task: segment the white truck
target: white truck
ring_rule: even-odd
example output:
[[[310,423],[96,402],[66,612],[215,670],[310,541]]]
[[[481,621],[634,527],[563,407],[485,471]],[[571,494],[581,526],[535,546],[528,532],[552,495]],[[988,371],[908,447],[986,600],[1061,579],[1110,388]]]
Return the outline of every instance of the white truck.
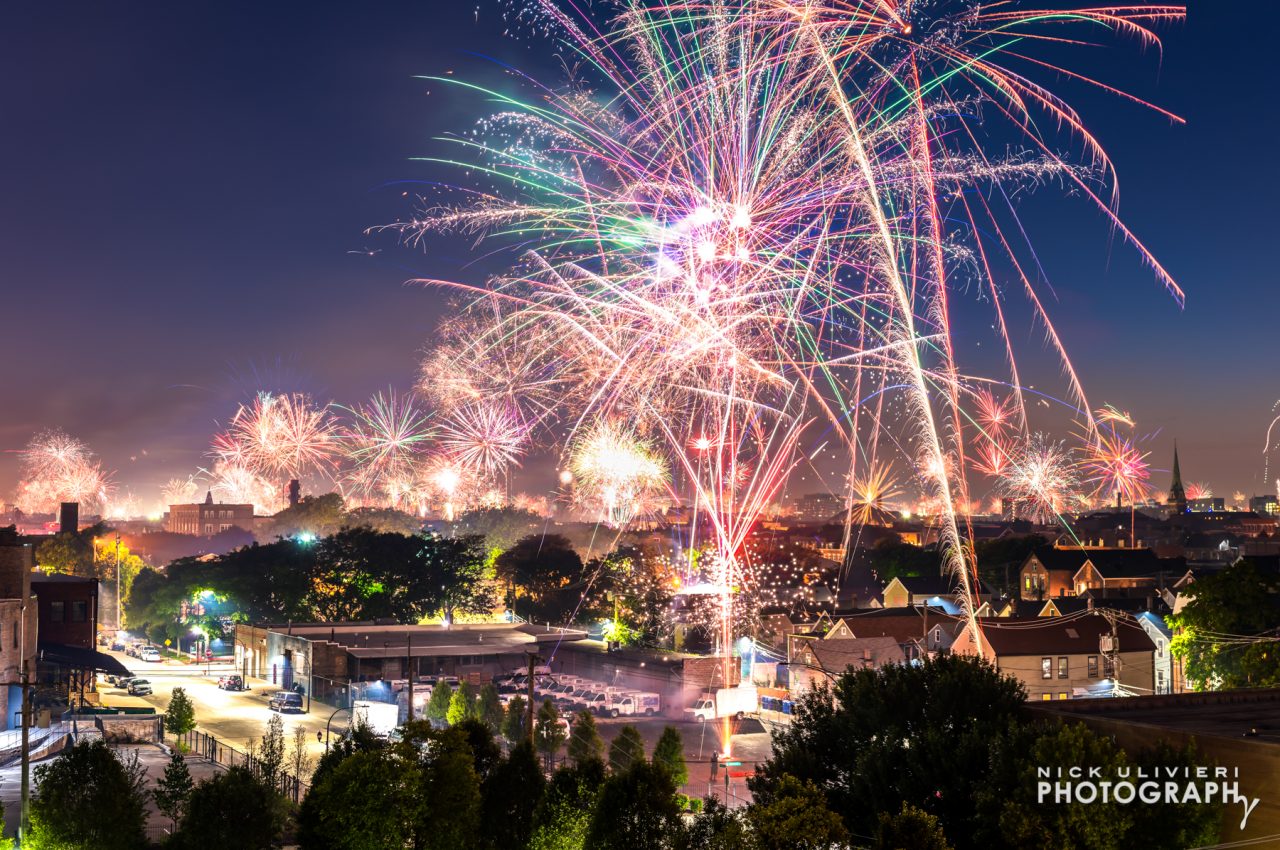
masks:
[[[747,714],[759,712],[758,692],[755,686],[741,685],[733,688],[721,688],[716,691],[714,698],[709,695],[701,697],[690,707],[684,710],[685,715],[699,721],[707,721],[727,717],[740,718]]]
[[[352,713],[353,723],[362,723],[379,736],[386,737],[399,726],[400,708],[397,704],[363,700],[355,700],[352,707]]]
[[[601,716],[617,717],[622,716],[652,716],[661,712],[661,699],[659,694],[650,692],[639,692],[610,689],[605,692],[595,694],[596,698],[587,704],[588,709]]]

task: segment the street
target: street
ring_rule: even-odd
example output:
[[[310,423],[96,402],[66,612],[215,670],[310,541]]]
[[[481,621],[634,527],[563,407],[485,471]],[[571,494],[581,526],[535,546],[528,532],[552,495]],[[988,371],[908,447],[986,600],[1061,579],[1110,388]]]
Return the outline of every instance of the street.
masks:
[[[247,680],[251,690],[240,692],[218,689],[217,680],[221,676],[237,672],[231,664],[190,665],[175,661],[145,662],[118,652],[112,654],[135,675],[151,682],[154,693],[149,696],[130,696],[125,690],[113,687],[100,678],[98,685],[105,706],[152,706],[160,713],[166,712],[174,687],[183,687],[194,705],[197,728],[242,751],[251,743],[260,740],[273,713],[268,707],[268,697],[280,689],[260,680]],[[343,711],[334,716],[334,707],[313,701],[311,713],[302,714],[281,714],[286,742],[290,743],[297,727],[307,732],[308,754],[314,763],[323,752],[326,724],[332,718],[329,734],[332,739],[346,730],[349,715]]]

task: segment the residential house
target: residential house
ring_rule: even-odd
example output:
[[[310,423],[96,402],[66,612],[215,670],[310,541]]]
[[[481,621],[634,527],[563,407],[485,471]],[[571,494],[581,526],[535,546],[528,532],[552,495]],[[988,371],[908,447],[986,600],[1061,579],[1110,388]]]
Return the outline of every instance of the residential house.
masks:
[[[983,656],[1001,672],[1016,678],[1023,684],[1030,700],[1065,700],[1078,697],[1152,693],[1155,686],[1155,645],[1144,629],[1131,620],[1104,617],[1101,613],[1074,617],[987,619],[978,621],[980,635],[976,641],[972,629],[963,630],[952,646],[952,653]]]
[[[956,586],[952,576],[937,576],[907,577],[895,577],[887,584],[883,593],[883,605],[886,610],[928,605],[945,609],[950,613],[958,613],[959,609],[956,600]]]
[[[1136,614],[1136,622],[1147,634],[1155,645],[1155,678],[1154,693],[1158,695],[1174,693],[1173,659],[1170,650],[1172,632],[1163,617],[1149,611]]]
[[[897,641],[891,636],[867,638],[802,638],[793,643],[794,653],[788,660],[788,682],[793,697],[826,682],[849,670],[877,669],[890,664],[904,664],[907,658]]]

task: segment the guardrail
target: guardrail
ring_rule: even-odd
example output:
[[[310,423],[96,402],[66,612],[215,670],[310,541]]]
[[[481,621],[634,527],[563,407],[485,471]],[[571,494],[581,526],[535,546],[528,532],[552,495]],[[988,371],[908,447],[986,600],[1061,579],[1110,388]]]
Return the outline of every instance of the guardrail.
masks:
[[[237,749],[204,732],[193,731],[177,738],[191,754],[224,767],[243,766],[260,779],[264,776],[263,764],[253,755]],[[298,804],[305,795],[308,788],[307,784],[282,769],[277,774],[275,781],[276,789],[280,794]]]

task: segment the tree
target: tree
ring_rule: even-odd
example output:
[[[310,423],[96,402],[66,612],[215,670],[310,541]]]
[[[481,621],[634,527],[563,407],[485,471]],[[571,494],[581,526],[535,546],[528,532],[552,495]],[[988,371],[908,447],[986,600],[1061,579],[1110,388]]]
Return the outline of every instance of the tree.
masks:
[[[287,758],[289,770],[293,777],[301,781],[310,773],[313,762],[307,751],[310,736],[307,730],[300,724],[294,727]]]
[[[692,818],[677,841],[678,850],[756,850],[755,838],[742,814],[727,807],[715,797],[707,797],[704,802],[702,810]]]
[[[586,845],[594,850],[656,850],[673,847],[680,833],[680,808],[677,802],[675,787],[668,772],[663,768],[654,766],[641,758],[629,768],[608,778],[601,789],[587,836]]]
[[[451,725],[457,724],[467,719],[472,718],[475,712],[475,699],[472,687],[468,681],[463,680],[456,691],[452,695],[446,715],[447,722]]]
[[[489,847],[498,850],[527,847],[533,831],[535,810],[541,801],[546,783],[534,752],[526,740],[515,746],[508,757],[497,764],[482,786],[482,832]]]
[[[896,534],[881,538],[870,551],[869,558],[871,567],[880,581],[887,582],[896,577],[914,577],[939,574],[941,560],[938,551],[924,549],[905,542]]]
[[[492,733],[496,735],[501,732],[505,715],[497,689],[493,683],[489,682],[480,689],[478,708],[479,719],[487,725]]]
[[[426,708],[427,718],[438,723],[447,721],[453,697],[453,690],[447,681],[439,680],[434,686]]]
[[[581,598],[583,569],[582,561],[566,537],[559,535],[533,534],[523,538],[495,559],[496,575],[507,585],[513,610],[529,620],[563,622],[573,611]]]
[[[1196,690],[1280,686],[1280,653],[1273,642],[1247,644],[1223,642],[1212,638],[1210,634],[1255,635],[1280,627],[1280,608],[1274,603],[1275,593],[1280,587],[1276,575],[1259,571],[1251,561],[1243,560],[1219,573],[1198,577],[1191,588],[1192,598],[1179,613],[1165,618],[1175,633],[1170,645],[1171,655],[1183,661],[1186,678]]]
[[[605,749],[605,745],[598,731],[593,715],[587,709],[578,712],[574,720],[569,737],[567,755],[574,763],[579,765],[589,760],[603,760]]]
[[[174,752],[170,759],[161,778],[152,792],[152,796],[160,812],[170,819],[175,830],[186,809],[194,784],[184,757],[179,753]]]
[[[184,850],[203,850],[207,848],[235,847],[247,850],[268,850],[280,835],[284,822],[283,802],[273,787],[256,777],[244,766],[235,766],[197,785],[190,797],[186,814],[174,838],[173,845]]]
[[[621,773],[646,760],[643,738],[634,725],[626,724],[620,730],[611,743],[609,749],[609,768],[614,773]]]
[[[466,511],[458,516],[451,529],[454,536],[476,535],[482,537],[486,550],[503,552],[544,524],[543,518],[531,511],[512,507],[497,508],[482,508]]]
[[[812,782],[802,782],[793,777],[784,775],[776,784],[768,801],[749,807],[747,814],[758,847],[762,850],[823,850],[844,845],[848,840],[848,833],[840,817],[828,808],[824,794]]]
[[[1199,804],[1188,803],[1173,806],[1163,805],[1134,807],[1132,835],[1141,837],[1153,847],[1195,847],[1211,845],[1217,842],[1224,813],[1222,806],[1212,803]],[[1136,768],[1154,776],[1157,769],[1171,768],[1177,771],[1188,770],[1192,776],[1196,768],[1204,764],[1192,743],[1180,750],[1162,739],[1151,747],[1145,748],[1134,754],[1132,760]]]
[[[652,756],[653,764],[664,767],[671,775],[676,788],[682,787],[688,780],[688,771],[684,755],[683,741],[679,730],[672,726],[666,726],[656,744]]]
[[[472,753],[473,766],[478,777],[482,783],[502,760],[502,751],[492,732],[483,722],[475,719],[466,719],[453,727],[462,734]]]
[[[904,801],[937,817],[952,841],[968,840],[966,847],[982,846],[970,837],[981,832],[985,822],[977,813],[971,800],[989,774],[990,752],[1023,716],[1025,695],[1019,683],[981,660],[950,654],[915,665],[894,665],[875,670],[857,670],[840,675],[831,688],[820,687],[804,695],[795,707],[791,724],[775,733],[771,758],[760,764],[748,783],[756,802],[768,805],[784,787],[783,778],[788,775],[823,790],[830,809],[840,815],[849,832],[869,836],[878,828],[877,812],[898,812]]]
[[[416,839],[419,846],[431,850],[448,850],[475,846],[479,833],[482,800],[478,775],[474,768],[474,759],[465,728],[453,727],[448,729],[430,732],[431,741],[425,749],[423,768],[423,788],[424,812],[417,825]]]
[[[254,754],[258,763],[260,778],[265,786],[278,791],[285,759],[285,743],[283,729],[283,721],[278,714],[273,714],[268,721],[265,733]]]
[[[184,736],[195,728],[195,720],[194,705],[182,687],[174,687],[169,705],[164,715],[165,730],[176,737]]]
[[[488,568],[488,557],[481,537],[469,536],[447,538],[428,533],[423,539],[419,556],[423,566],[423,575],[441,589],[437,609],[446,622],[452,622],[457,614],[490,615],[497,605]]]
[[[513,745],[526,737],[527,703],[521,695],[515,695],[509,703],[502,733],[504,738]]]
[[[530,844],[531,850],[584,850],[593,812],[599,792],[605,780],[604,765],[601,760],[588,760],[580,764],[562,767],[553,774],[534,817],[535,825]]]
[[[347,524],[344,498],[338,493],[328,493],[318,496],[303,496],[298,503],[275,514],[266,524],[263,536],[269,539],[275,537],[286,538],[305,533],[321,538],[337,533]]]
[[[420,772],[415,764],[386,749],[354,753],[325,775],[321,782],[313,786],[299,815],[299,841],[303,850],[379,850],[408,846],[423,805]]]
[[[951,850],[937,819],[925,812],[904,802],[902,809],[896,814],[880,813],[873,850]]]
[[[36,793],[30,804],[31,848],[67,848],[90,847],[101,850],[132,850],[146,845],[145,827],[147,794],[144,788],[145,772],[134,753],[132,760],[123,761],[101,740],[79,743],[65,750],[52,762],[36,767],[34,772]]]
[[[534,733],[534,742],[538,751],[542,753],[548,769],[553,765],[554,757],[566,740],[567,736],[560,720],[560,714],[550,699],[545,699],[537,714]]]

